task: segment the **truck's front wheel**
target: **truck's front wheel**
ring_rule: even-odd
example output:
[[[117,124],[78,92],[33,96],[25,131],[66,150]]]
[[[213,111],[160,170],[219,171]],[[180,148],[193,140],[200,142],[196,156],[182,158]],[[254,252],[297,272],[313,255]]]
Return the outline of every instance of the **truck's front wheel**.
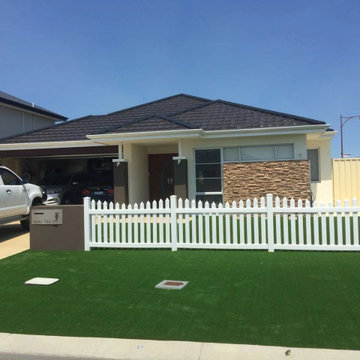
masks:
[[[20,221],[22,229],[26,231],[29,231],[29,218],[27,218],[25,219]]]

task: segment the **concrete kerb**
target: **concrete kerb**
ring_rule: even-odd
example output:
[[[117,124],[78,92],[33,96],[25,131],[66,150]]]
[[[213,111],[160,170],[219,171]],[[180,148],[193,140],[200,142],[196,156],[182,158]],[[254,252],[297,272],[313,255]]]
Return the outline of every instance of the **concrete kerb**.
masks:
[[[23,360],[38,359],[104,359],[145,360],[256,360],[289,359],[306,360],[310,359],[325,360],[356,360],[360,358],[360,351],[346,350],[314,349],[252,345],[205,343],[178,341],[139,340],[133,339],[119,339],[78,337],[67,337],[0,333],[0,359],[19,359]]]

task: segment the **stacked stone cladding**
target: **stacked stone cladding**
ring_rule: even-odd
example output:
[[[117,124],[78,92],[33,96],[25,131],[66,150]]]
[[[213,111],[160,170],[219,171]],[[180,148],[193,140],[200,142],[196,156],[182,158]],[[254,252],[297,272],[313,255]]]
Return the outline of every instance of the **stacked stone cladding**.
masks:
[[[310,198],[310,187],[309,160],[292,160],[290,161],[247,162],[228,163],[224,163],[223,168],[223,192],[224,202],[229,201],[229,202],[262,197],[269,193],[282,198],[284,197],[305,200]]]

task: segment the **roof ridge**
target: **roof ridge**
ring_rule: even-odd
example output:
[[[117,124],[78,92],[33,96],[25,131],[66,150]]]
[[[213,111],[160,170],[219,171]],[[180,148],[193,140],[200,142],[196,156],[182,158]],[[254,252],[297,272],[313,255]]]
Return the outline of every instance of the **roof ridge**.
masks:
[[[87,115],[73,120],[69,120],[56,124],[42,128],[38,129],[31,130],[20,134],[8,136],[3,138],[0,138],[0,143],[4,141],[4,140],[8,140],[12,138],[16,138],[21,136],[26,135],[33,133],[43,131],[41,130],[46,130],[64,125],[66,125],[73,122],[73,121],[77,121],[82,120],[93,117],[97,117],[93,115]]]
[[[157,117],[165,120],[173,122],[185,127],[190,128],[194,128],[189,125],[189,124],[182,122],[179,121],[175,119],[171,119],[163,115],[153,114],[142,118],[130,120],[124,123],[119,126],[118,125],[109,129],[95,133],[91,135],[98,134],[103,134],[108,133],[114,130],[120,129],[124,127],[138,123],[153,118]]]
[[[280,112],[272,110],[261,108],[256,107],[228,101],[220,99],[218,99],[213,102],[218,102],[230,105],[244,108],[256,111],[258,111],[281,116],[286,117],[290,117],[308,122],[318,124],[326,124],[326,122],[309,118],[304,117],[292,114]]]
[[[183,93],[179,93],[179,94],[172,95],[164,98],[162,98],[155,100],[142,104],[137,105],[127,108],[113,112],[107,114],[104,116],[112,116],[115,114],[141,107],[147,105],[159,102],[165,100],[166,100],[180,96],[184,96],[195,99],[206,101],[208,102],[212,100]]]
[[[199,108],[205,107],[212,104],[216,102],[218,100],[210,100],[209,102],[204,104],[198,105],[188,109],[182,110],[171,114],[168,116],[174,116],[187,112],[195,110]]]
[[[186,127],[190,129],[191,129],[195,128],[186,122],[181,121],[167,117],[168,116],[157,115],[157,117],[161,118],[170,122],[171,122],[175,123],[184,127]]]
[[[121,126],[115,125],[117,126],[107,129],[107,130],[95,133],[96,134],[101,134],[108,133],[113,130],[119,129],[126,126],[149,119],[153,117],[166,117],[166,116],[163,115],[153,114],[142,118],[131,120],[120,125]],[[189,109],[176,112],[169,115],[168,115],[166,119],[167,120],[169,121],[169,117],[184,113],[185,112],[194,110],[198,108],[206,106],[215,102],[214,100],[208,100],[209,102],[205,104],[198,105]],[[192,128],[189,124],[183,122],[183,123],[179,125],[185,124],[183,126],[187,127]],[[174,121],[180,121],[176,119],[172,119]]]

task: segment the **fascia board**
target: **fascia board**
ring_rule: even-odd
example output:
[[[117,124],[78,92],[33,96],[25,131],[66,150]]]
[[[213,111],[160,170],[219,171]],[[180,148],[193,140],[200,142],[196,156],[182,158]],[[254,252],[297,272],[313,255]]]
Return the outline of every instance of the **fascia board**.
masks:
[[[205,131],[201,129],[193,129],[184,131],[179,130],[148,132],[124,133],[115,133],[92,135],[86,136],[93,141],[105,143],[113,143],[138,141],[147,140],[157,140],[200,137],[204,139],[223,138],[235,137],[256,136],[277,135],[300,134],[305,134],[314,132],[319,133],[324,132],[329,125],[325,124],[319,125],[300,126],[284,127],[263,128],[253,129],[243,129],[221,130]]]
[[[93,141],[105,143],[122,142],[129,142],[145,140],[154,140],[175,139],[179,139],[199,137],[205,132],[201,129],[191,129],[186,131],[180,130],[159,131],[149,132],[123,133],[116,133],[93,135],[87,135],[87,137]]]
[[[101,144],[96,144],[88,139],[83,141],[69,141],[47,142],[43,142],[21,143],[0,144],[0,150],[17,150],[36,149],[59,148],[64,148],[96,146],[101,146]]]
[[[233,137],[256,136],[281,135],[300,134],[315,133],[321,133],[325,131],[329,125],[316,125],[302,126],[280,127],[267,128],[249,129],[220,130],[210,131],[206,131],[203,137],[206,138],[222,138]]]

